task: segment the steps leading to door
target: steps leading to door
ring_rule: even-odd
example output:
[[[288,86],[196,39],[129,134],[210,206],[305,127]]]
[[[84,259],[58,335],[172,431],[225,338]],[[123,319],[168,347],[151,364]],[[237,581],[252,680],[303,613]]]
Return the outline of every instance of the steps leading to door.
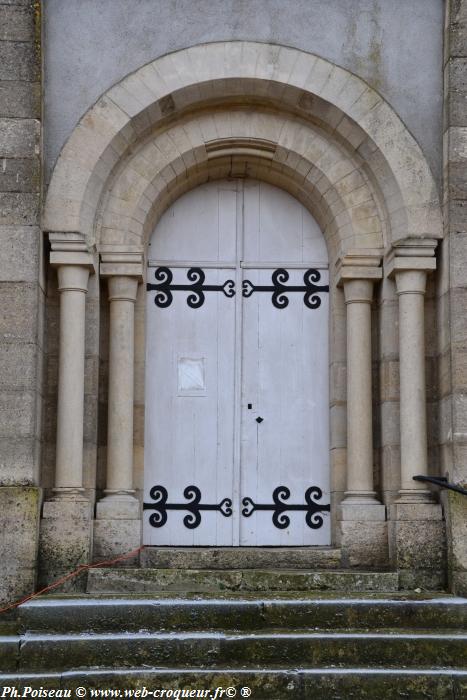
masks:
[[[251,698],[308,700],[318,695],[322,700],[364,699],[392,700],[397,697],[460,700],[467,693],[467,601],[444,594],[421,596],[399,592],[382,596],[375,593],[355,595],[312,593],[226,593],[209,597],[196,594],[160,594],[156,597],[52,597],[39,599],[21,606],[15,620],[0,630],[0,685],[74,689],[78,687],[115,689],[198,688],[236,687],[238,698],[242,687],[252,688]]]
[[[376,572],[340,570],[313,571],[277,569],[261,570],[257,569],[235,570],[184,569],[124,568],[91,568],[88,574],[87,592],[91,594],[124,593],[158,593],[162,591],[205,593],[220,591],[229,591],[254,592],[331,590],[336,591],[396,591],[398,587],[398,574],[393,572]]]
[[[341,565],[341,552],[340,548],[324,547],[255,548],[247,547],[214,548],[192,547],[145,547],[141,554],[141,566],[145,568],[164,569],[243,569],[338,569]]]

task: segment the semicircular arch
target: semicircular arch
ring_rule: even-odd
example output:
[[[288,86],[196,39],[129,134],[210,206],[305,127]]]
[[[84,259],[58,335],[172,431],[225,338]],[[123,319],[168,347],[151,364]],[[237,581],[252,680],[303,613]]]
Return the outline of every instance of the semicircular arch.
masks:
[[[149,237],[160,215],[176,198],[193,187],[213,178],[255,176],[272,184],[278,183],[305,204],[317,218],[331,251],[355,248],[384,248],[383,224],[375,192],[356,161],[337,143],[331,140],[316,127],[296,118],[278,113],[257,111],[253,114],[240,108],[234,111],[201,112],[146,140],[120,167],[109,184],[102,204],[97,235],[100,247],[129,244],[145,249]]]
[[[90,240],[94,240],[97,212],[115,171],[137,144],[153,133],[167,131],[187,110],[219,103],[267,104],[284,111],[291,111],[303,118],[321,125],[338,141],[364,163],[375,188],[381,191],[388,214],[389,243],[408,237],[440,238],[442,234],[441,217],[435,182],[421,149],[389,104],[363,80],[348,71],[317,56],[288,47],[252,42],[219,42],[194,46],[159,58],[136,71],[111,88],[83,117],[64,146],[55,167],[46,200],[43,228],[50,231],[81,232]]]

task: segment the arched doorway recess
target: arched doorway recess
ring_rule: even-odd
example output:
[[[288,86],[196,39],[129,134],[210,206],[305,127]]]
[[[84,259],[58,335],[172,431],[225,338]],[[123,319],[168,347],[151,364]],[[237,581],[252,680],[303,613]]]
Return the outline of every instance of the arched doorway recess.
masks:
[[[277,546],[330,545],[328,286],[328,265],[326,244],[315,220],[301,204],[284,191],[266,183],[248,179],[210,181],[182,196],[164,213],[150,240],[146,314],[146,367],[144,543],[158,545]]]
[[[435,268],[434,250],[442,232],[436,187],[421,149],[385,100],[358,77],[322,59],[291,48],[246,42],[226,42],[193,47],[155,60],[111,88],[81,120],[59,156],[48,192],[43,223],[52,243],[51,263],[59,268],[60,289],[76,301],[75,316],[84,329],[84,306],[81,300],[90,270],[108,279],[110,295],[110,343],[107,489],[97,505],[94,533],[94,551],[107,554],[140,542],[141,509],[133,487],[140,488],[144,445],[140,438],[144,416],[144,390],[130,378],[135,361],[144,367],[140,327],[144,328],[144,300],[136,289],[145,276],[148,239],[165,210],[185,192],[208,181],[231,177],[256,178],[287,190],[313,214],[326,239],[330,268],[330,413],[331,491],[336,504],[345,496],[343,509],[334,509],[335,539],[346,551],[351,566],[387,563],[387,526],[385,509],[374,489],[371,378],[371,305],[375,285],[383,276],[382,260],[385,255],[385,295],[395,302],[394,279],[409,323],[399,340],[406,378],[401,401],[401,459],[393,481],[402,498],[423,502],[429,495],[412,478],[414,468],[420,473],[427,469],[423,346],[411,336],[411,328],[423,328],[423,295],[427,273]],[[84,373],[79,362],[66,362],[84,353],[81,337],[63,358],[57,443],[56,494],[74,499],[93,494],[93,470],[83,476],[82,419]],[[395,324],[396,305],[382,309],[382,325]],[[80,370],[72,383],[65,380],[72,368]],[[133,342],[135,303],[137,343]],[[134,411],[135,396],[141,405],[141,411]],[[405,371],[415,364],[420,372]]]

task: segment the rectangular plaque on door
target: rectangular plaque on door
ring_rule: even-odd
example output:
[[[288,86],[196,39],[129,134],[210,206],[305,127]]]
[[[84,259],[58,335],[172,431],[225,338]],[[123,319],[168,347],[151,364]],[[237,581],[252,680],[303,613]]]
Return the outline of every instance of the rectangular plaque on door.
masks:
[[[194,357],[185,356],[178,357],[177,368],[178,396],[206,396],[205,366],[205,357]]]

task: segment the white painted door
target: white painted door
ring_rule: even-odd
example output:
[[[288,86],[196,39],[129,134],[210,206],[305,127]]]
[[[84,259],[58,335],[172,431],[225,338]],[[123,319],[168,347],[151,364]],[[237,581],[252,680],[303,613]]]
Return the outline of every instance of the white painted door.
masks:
[[[264,183],[243,180],[209,183],[183,196],[163,216],[154,233],[149,250],[147,317],[144,543],[161,545],[276,546],[321,545],[330,543],[329,506],[328,297],[327,249],[318,226],[307,210],[287,193]]]

